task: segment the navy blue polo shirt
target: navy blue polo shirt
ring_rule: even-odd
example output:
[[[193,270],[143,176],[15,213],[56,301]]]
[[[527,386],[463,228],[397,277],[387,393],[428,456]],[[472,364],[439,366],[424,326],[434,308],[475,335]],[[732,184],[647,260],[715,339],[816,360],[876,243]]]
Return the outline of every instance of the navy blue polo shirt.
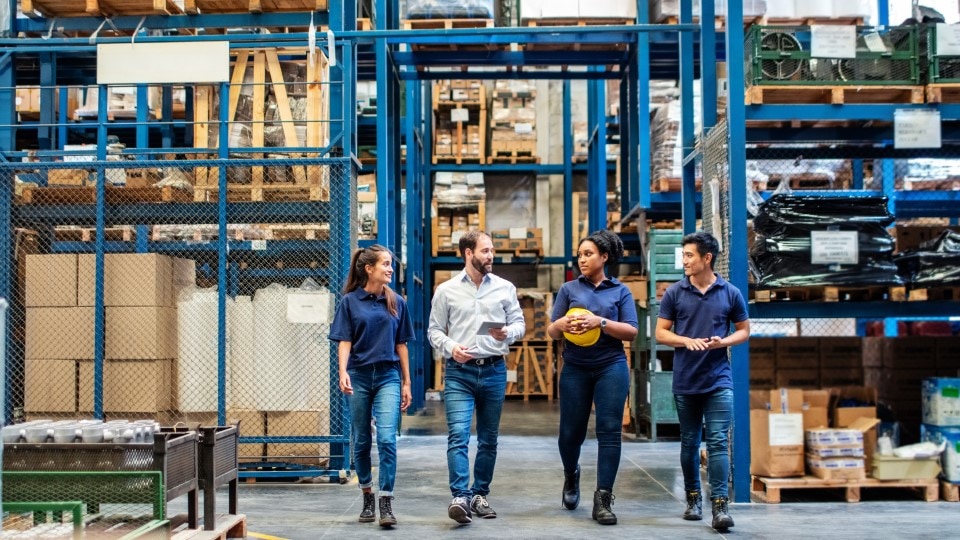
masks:
[[[406,303],[400,295],[395,295],[397,302],[397,317],[392,316],[388,310],[385,296],[368,293],[362,287],[344,295],[338,307],[328,336],[331,341],[351,341],[351,350],[347,365],[350,369],[373,364],[379,362],[399,362],[399,357],[395,349],[396,344],[405,343],[414,339],[413,330]]]
[[[564,283],[559,289],[550,321],[562,318],[570,308],[585,308],[600,317],[613,321],[627,323],[637,328],[638,324],[635,302],[629,289],[616,279],[609,276],[596,287],[581,275],[575,280]],[[600,367],[625,360],[623,342],[602,332],[599,339],[593,346],[583,347],[564,341],[563,362],[567,364],[589,367]]]
[[[716,281],[703,294],[691,284],[689,276],[670,286],[665,292],[661,301],[658,318],[673,322],[673,332],[682,337],[696,338],[723,337],[729,335],[731,323],[739,323],[748,319],[747,307],[740,291],[717,274]],[[703,394],[718,389],[733,388],[731,368],[726,347],[704,351],[692,351],[679,346],[675,350],[673,376],[673,393],[683,395]]]

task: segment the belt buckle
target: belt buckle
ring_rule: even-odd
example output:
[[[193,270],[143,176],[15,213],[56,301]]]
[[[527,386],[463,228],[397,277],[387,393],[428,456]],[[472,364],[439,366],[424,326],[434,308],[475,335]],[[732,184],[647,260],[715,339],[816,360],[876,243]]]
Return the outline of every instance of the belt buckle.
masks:
[[[478,358],[476,361],[477,365],[479,365],[481,366],[485,364],[486,359],[484,358]]]

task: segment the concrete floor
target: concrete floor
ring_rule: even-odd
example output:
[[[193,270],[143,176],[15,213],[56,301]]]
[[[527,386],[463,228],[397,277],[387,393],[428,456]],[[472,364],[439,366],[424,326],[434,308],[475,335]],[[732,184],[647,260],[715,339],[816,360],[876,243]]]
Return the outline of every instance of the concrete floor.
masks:
[[[841,491],[783,491],[783,504],[733,504],[730,511],[737,525],[727,533],[718,534],[709,527],[709,521],[689,522],[680,519],[684,507],[678,441],[650,443],[625,437],[613,508],[619,519],[619,525],[602,527],[590,519],[595,476],[596,440],[589,435],[583,451],[582,505],[573,512],[560,508],[562,474],[555,440],[559,415],[556,403],[509,401],[503,415],[497,467],[489,501],[498,513],[498,518],[460,526],[448,518],[445,511],[450,499],[445,458],[446,432],[442,403],[432,402],[421,414],[403,418],[403,435],[399,441],[399,467],[394,510],[400,523],[392,530],[357,522],[362,500],[354,476],[349,484],[241,484],[239,510],[247,515],[251,537],[266,535],[288,539],[405,538],[589,538],[704,538],[708,537],[869,539],[890,538],[943,538],[955,535],[960,521],[960,503],[927,502],[909,489],[862,490],[863,503],[844,503]],[[218,508],[225,508],[226,500],[218,501]]]

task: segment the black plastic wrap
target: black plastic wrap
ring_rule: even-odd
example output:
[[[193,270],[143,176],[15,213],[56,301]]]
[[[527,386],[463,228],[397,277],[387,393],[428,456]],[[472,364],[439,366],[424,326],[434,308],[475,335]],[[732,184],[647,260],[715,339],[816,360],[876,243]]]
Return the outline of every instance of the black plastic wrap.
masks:
[[[920,249],[898,255],[894,259],[900,275],[904,282],[913,286],[926,287],[951,286],[960,286],[960,234],[946,229],[941,235],[927,245],[923,245]]]
[[[887,209],[886,197],[831,197],[776,195],[761,205],[754,221],[754,229],[757,235],[750,252],[757,288],[833,285],[848,286],[897,285],[902,283],[893,260],[894,241],[883,226],[893,221],[893,217]],[[815,231],[857,231],[858,264],[815,264],[811,262],[811,234]]]

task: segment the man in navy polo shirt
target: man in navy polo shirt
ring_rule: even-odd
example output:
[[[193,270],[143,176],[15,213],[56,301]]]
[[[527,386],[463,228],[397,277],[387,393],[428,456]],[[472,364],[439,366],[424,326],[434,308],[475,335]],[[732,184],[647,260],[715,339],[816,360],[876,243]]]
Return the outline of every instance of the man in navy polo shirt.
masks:
[[[712,270],[720,249],[717,241],[710,233],[696,232],[682,238],[682,253],[685,278],[667,289],[661,301],[656,330],[656,341],[675,348],[673,386],[681,433],[681,465],[684,477],[687,505],[683,518],[687,520],[702,520],[699,462],[700,433],[705,430],[708,455],[708,475],[711,489],[713,528],[722,531],[734,526],[728,507],[728,487],[729,469],[728,434],[733,416],[733,382],[727,348],[745,342],[749,337],[750,328],[747,309],[741,292]],[[734,332],[730,334],[730,323],[734,325]]]

